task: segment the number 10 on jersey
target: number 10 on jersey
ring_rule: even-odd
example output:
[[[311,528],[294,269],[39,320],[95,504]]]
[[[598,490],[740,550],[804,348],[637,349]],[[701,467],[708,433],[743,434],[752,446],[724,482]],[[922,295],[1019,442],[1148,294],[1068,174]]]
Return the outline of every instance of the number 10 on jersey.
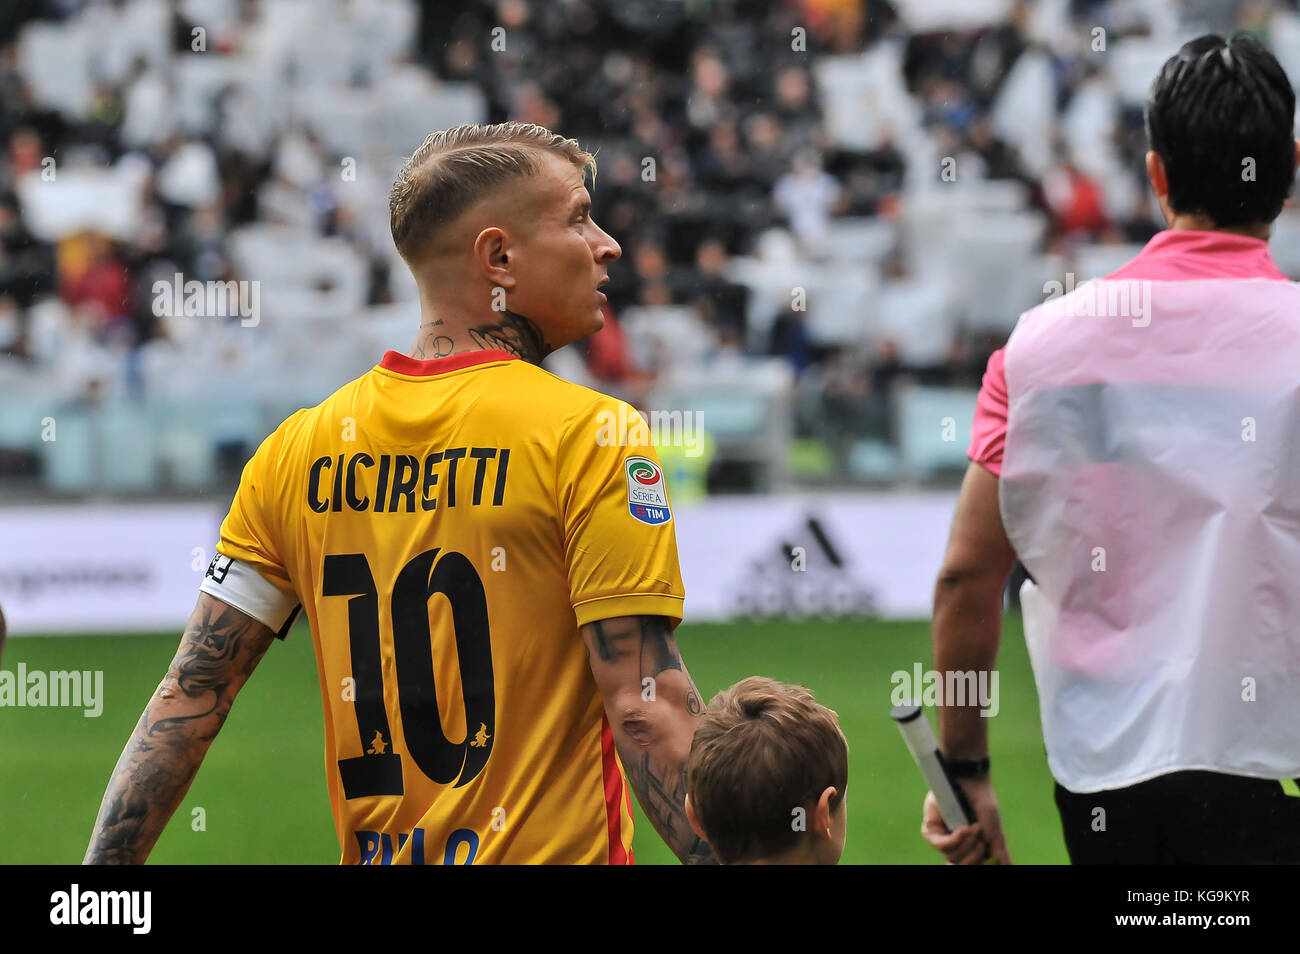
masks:
[[[486,599],[481,579],[470,561],[461,553],[433,548],[411,559],[398,574],[391,591],[392,644],[398,685],[397,697],[406,749],[421,772],[435,782],[462,787],[480,774],[490,755],[495,734],[495,702],[493,668]],[[326,555],[322,575],[322,596],[348,596],[348,639],[356,692],[355,711],[364,755],[338,760],[345,798],[404,794],[401,757],[392,750],[392,735],[384,695],[378,589],[365,554]],[[467,733],[462,742],[448,741],[441,722],[434,676],[428,602],[440,594],[449,602],[460,671]]]

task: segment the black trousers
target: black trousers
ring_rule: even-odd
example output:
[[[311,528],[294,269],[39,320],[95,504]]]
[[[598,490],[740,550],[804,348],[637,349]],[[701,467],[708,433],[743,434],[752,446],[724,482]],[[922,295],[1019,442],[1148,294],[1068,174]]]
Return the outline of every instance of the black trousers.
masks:
[[[1091,865],[1300,864],[1300,797],[1288,796],[1282,782],[1202,771],[1183,771],[1169,774],[1124,788],[1084,794],[1071,792],[1056,782],[1055,799],[1062,822],[1065,841],[1072,864]]]

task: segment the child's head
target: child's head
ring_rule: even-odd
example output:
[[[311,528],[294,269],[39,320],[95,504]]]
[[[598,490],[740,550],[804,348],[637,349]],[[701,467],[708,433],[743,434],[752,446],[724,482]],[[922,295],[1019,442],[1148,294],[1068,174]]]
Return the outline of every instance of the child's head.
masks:
[[[696,833],[710,844],[722,864],[759,863],[837,863],[843,850],[846,827],[847,743],[834,712],[817,703],[809,690],[763,677],[749,677],[715,696],[698,725],[686,766],[686,811]]]

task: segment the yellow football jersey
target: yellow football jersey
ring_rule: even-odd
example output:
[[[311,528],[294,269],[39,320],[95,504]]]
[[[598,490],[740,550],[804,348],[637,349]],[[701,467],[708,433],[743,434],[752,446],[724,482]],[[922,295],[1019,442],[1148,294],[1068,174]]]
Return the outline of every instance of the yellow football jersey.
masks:
[[[670,504],[654,448],[609,425],[635,414],[626,405],[495,350],[421,362],[390,351],[379,365],[314,408],[296,412],[264,441],[246,468],[217,545],[221,555],[250,564],[278,588],[295,593],[310,620],[322,689],[329,791],[344,863],[632,863],[631,798],[578,628],[591,621],[639,613],[681,618],[684,598]]]

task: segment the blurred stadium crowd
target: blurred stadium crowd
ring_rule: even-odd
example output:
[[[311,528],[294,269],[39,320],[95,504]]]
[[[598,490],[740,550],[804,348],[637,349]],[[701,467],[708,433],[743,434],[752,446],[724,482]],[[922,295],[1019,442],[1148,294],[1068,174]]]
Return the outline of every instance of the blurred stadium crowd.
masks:
[[[622,243],[604,332],[550,359],[553,371],[648,406],[698,411],[716,441],[713,487],[762,488],[794,481],[889,481],[939,476],[963,466],[965,438],[940,438],[940,419],[969,420],[986,359],[1048,283],[1100,276],[1131,256],[1160,226],[1143,174],[1142,100],[1159,65],[1184,39],[1208,29],[1251,31],[1271,46],[1292,77],[1300,76],[1300,21],[1295,2],[1116,0],[475,0],[458,3],[369,0],[43,0],[0,11],[0,479],[58,492],[220,489],[285,412],[319,399],[413,337],[419,305],[388,234],[387,193],[398,164],[431,130],[462,122],[533,121],[579,139],[599,157],[593,217]],[[154,283],[255,280],[260,290],[256,319],[161,315]],[[1300,275],[1300,226],[1289,208],[1275,230],[1274,253],[1283,270]],[[81,457],[41,445],[38,419],[64,420]]]

